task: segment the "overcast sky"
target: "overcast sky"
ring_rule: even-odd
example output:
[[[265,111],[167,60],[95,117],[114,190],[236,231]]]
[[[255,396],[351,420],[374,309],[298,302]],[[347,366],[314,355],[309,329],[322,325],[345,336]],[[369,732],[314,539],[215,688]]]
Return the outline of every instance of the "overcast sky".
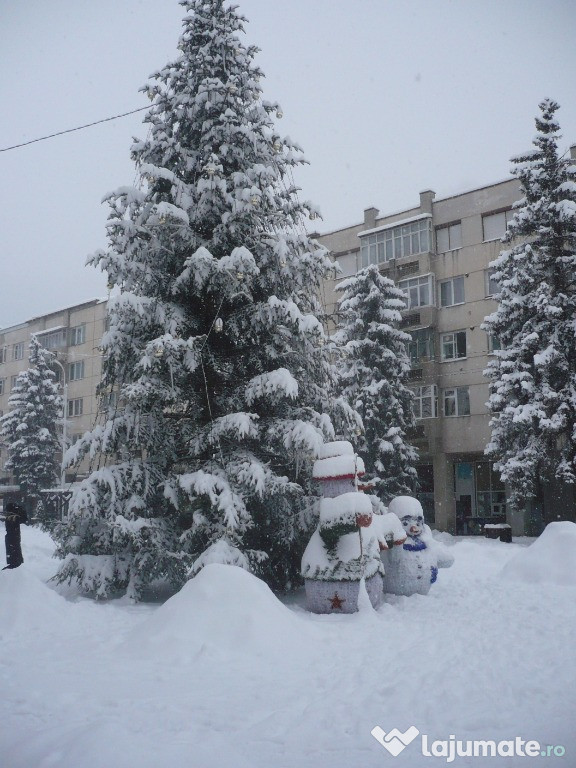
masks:
[[[239,0],[240,10],[248,18],[246,41],[262,48],[257,60],[266,75],[263,97],[281,102],[284,114],[278,129],[302,145],[310,165],[295,174],[303,197],[319,205],[324,219],[316,229],[322,232],[361,222],[364,208],[374,205],[384,213],[416,205],[420,190],[433,188],[439,198],[508,177],[511,156],[531,146],[538,101],[547,96],[559,101],[564,150],[576,141],[576,2],[568,0]],[[147,105],[139,90],[150,74],[174,58],[184,10],[175,0],[0,0],[0,149]],[[105,246],[106,207],[100,203],[105,192],[134,182],[134,167],[128,155],[133,136],[145,137],[141,113],[0,154],[0,327],[7,327],[39,315],[106,294],[105,279],[98,271],[84,266],[86,255]]]

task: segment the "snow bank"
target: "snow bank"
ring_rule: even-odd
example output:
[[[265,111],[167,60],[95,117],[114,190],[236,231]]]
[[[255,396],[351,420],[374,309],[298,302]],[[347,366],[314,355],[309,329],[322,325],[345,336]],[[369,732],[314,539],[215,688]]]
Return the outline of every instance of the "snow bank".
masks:
[[[501,574],[505,578],[532,584],[548,583],[552,584],[576,586],[576,524],[568,521],[550,523],[536,541],[528,547],[521,550],[502,567]]]
[[[210,565],[167,604],[134,605],[125,599],[100,602],[87,599],[63,600],[42,582],[56,569],[49,538],[36,528],[22,526],[24,565],[15,571],[0,572],[0,671],[0,751],[2,768],[264,768],[443,768],[447,760],[422,756],[417,739],[394,759],[369,733],[377,724],[387,731],[415,726],[431,739],[510,739],[515,736],[566,747],[565,759],[456,758],[453,768],[527,768],[535,766],[566,768],[575,764],[576,658],[569,648],[576,631],[576,587],[526,583],[500,578],[502,567],[527,547],[524,539],[505,546],[480,536],[454,539],[455,567],[444,572],[429,596],[391,597],[376,612],[361,601],[361,612],[350,615],[311,615],[303,611],[303,594],[290,595],[291,616],[256,578],[230,567]],[[5,631],[7,601],[13,598],[23,607],[22,627],[38,615],[39,630],[10,634]],[[296,646],[283,661],[249,650],[247,620],[260,649],[284,633],[277,647]],[[411,659],[425,660],[426,664],[407,672]],[[149,633],[152,651],[142,653]],[[61,607],[54,619],[48,603]],[[243,654],[225,652],[234,643]],[[211,657],[210,648],[223,649]]]
[[[56,626],[61,623],[63,611],[67,608],[66,600],[55,592],[27,569],[26,563],[18,568],[0,571],[0,639],[22,633],[29,633],[45,627]]]
[[[240,567],[213,563],[206,566],[175,595],[162,606],[136,630],[137,644],[147,652],[156,650],[164,655],[185,653],[191,656],[204,653],[230,655],[284,656],[288,650],[302,646],[306,622],[280,602],[264,582]],[[128,638],[128,648],[133,651],[135,637]]]

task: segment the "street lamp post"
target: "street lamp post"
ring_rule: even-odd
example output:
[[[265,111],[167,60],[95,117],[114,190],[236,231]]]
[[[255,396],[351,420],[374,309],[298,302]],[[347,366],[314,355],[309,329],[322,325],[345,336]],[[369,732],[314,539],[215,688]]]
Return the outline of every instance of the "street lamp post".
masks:
[[[62,433],[62,449],[61,470],[60,485],[63,490],[65,483],[65,463],[64,458],[66,449],[67,433],[67,390],[66,373],[64,365],[54,356],[53,362],[60,367],[62,374],[63,400],[63,410]]]

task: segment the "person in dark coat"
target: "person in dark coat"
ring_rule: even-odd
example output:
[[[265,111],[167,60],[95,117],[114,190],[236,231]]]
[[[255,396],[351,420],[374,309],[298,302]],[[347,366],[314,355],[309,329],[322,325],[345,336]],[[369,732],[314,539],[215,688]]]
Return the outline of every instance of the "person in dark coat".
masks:
[[[20,525],[27,522],[27,515],[25,509],[17,503],[11,502],[7,502],[5,509],[5,526],[6,530],[5,541],[7,565],[4,569],[11,569],[19,567],[23,562],[23,557],[21,547],[21,540]]]

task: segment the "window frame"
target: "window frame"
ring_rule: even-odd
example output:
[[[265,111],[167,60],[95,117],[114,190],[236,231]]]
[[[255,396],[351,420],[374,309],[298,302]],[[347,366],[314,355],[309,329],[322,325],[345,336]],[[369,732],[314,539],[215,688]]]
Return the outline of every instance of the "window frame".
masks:
[[[67,405],[67,417],[70,418],[78,417],[83,415],[83,397],[77,398],[69,399]]]
[[[433,273],[428,273],[424,275],[419,275],[412,277],[398,280],[396,284],[399,289],[405,293],[406,297],[407,310],[430,306],[436,306],[435,302],[434,285],[434,277]],[[428,292],[429,301],[426,303],[420,303],[420,289],[425,286]],[[409,290],[414,287],[417,289],[418,299],[418,303],[413,304],[411,298]],[[417,285],[404,287],[404,284],[414,283]]]
[[[85,367],[84,360],[79,360],[68,363],[68,380],[69,382],[81,380],[85,378]]]
[[[419,421],[438,417],[438,388],[436,384],[423,385],[411,389],[414,394],[413,403],[413,410],[415,419]],[[430,415],[422,415],[423,411],[423,403],[430,401]],[[423,394],[424,390],[430,390],[430,393]]]
[[[425,328],[421,328],[410,331],[411,340],[407,344],[407,350],[410,361],[412,365],[419,363],[426,360],[433,360],[435,352],[435,334],[432,328],[429,327]]]
[[[515,214],[515,210],[510,208],[486,213],[482,214],[483,242],[491,242],[501,240],[505,236],[509,222]],[[503,233],[495,236],[486,237],[486,221],[490,219],[494,220],[495,218],[500,216],[504,216],[504,229]]]
[[[461,220],[450,224],[443,225],[436,228],[436,253],[444,253],[461,248],[462,246],[462,231]],[[444,248],[439,242],[439,235],[445,232],[446,234],[448,247]]]
[[[13,343],[12,350],[12,361],[19,361],[24,359],[24,341],[20,342]]]
[[[59,328],[59,329],[45,333],[40,333],[36,335],[43,348],[49,350],[66,348],[66,328]]]
[[[469,386],[465,384],[465,386],[445,388],[442,393],[442,402],[443,416],[446,418],[454,418],[462,416],[467,416],[471,415]],[[449,401],[453,403],[454,409],[454,413],[447,413],[447,404]],[[464,403],[467,407],[467,411],[461,413]],[[459,393],[465,393],[465,397],[462,395]],[[449,393],[453,393],[453,395],[449,395]]]
[[[445,362],[466,359],[467,355],[467,334],[465,329],[460,329],[455,331],[445,332],[440,334],[440,343],[441,361]],[[453,356],[448,357],[445,353],[447,343],[451,343],[456,354]],[[463,348],[457,337],[460,336],[460,341],[462,333],[464,339]],[[454,337],[451,342],[447,342],[446,337],[450,336]],[[459,348],[463,349],[463,354],[458,354]]]
[[[499,294],[500,290],[498,284],[494,281],[492,276],[497,270],[493,267],[489,267],[484,270],[485,288],[485,298],[491,298]],[[493,286],[496,290],[491,290],[491,282]]]
[[[412,221],[403,222],[360,235],[361,242],[359,260],[360,268],[364,268],[370,264],[380,264],[408,257],[430,252],[432,241],[432,220],[430,216],[425,216]]]
[[[86,341],[86,326],[85,322],[80,324],[69,329],[69,346],[78,346],[84,344]]]
[[[497,351],[502,350],[502,345],[501,340],[499,336],[493,334],[487,333],[487,350],[489,354],[493,354]]]
[[[448,279],[439,281],[439,306],[442,308],[461,305],[465,303],[465,288],[464,275],[459,275]],[[451,300],[447,303],[443,303],[442,293],[443,295],[443,286],[450,286]],[[461,285],[461,292],[462,298],[456,302],[455,297],[456,292],[455,288],[455,284],[457,280],[459,285]]]

